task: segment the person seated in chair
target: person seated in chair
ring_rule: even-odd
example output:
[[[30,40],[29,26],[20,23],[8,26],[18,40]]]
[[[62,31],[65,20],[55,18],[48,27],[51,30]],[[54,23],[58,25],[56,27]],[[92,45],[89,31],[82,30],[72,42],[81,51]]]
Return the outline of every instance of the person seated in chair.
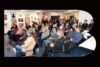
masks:
[[[23,42],[25,43],[21,45],[21,46],[17,44],[18,45],[15,45],[16,52],[16,56],[18,56],[18,57],[23,55],[30,56],[33,54],[33,50],[36,44],[36,41],[34,37],[33,36],[33,31],[31,30],[28,31],[29,35],[28,33],[28,38]]]
[[[58,37],[55,39],[55,43],[60,46],[61,45],[63,45],[64,41],[64,31],[63,26],[60,26],[59,29],[58,33]]]
[[[16,41],[15,36],[16,31],[17,33],[18,28],[16,24],[13,24],[13,25],[9,31],[7,33],[9,37],[10,40],[15,41]]]
[[[82,39],[82,34],[80,32],[80,28],[78,27],[76,27],[74,32],[71,34],[70,41],[66,41],[68,42],[66,43],[68,47],[68,49],[70,49],[74,47],[78,46],[79,43]]]
[[[23,36],[23,28],[24,30],[23,25],[22,23],[19,23],[18,29],[15,35],[15,38],[18,40],[15,42],[19,41],[21,36]]]
[[[45,48],[46,51],[44,52],[49,53],[47,52],[52,51],[58,49],[60,48],[58,47],[63,47],[65,39],[64,38],[64,33],[62,31],[62,26],[60,26],[58,37],[57,37],[51,42],[49,42]]]
[[[53,28],[53,32],[52,30],[50,37],[47,39],[43,41],[43,45],[46,46],[50,43],[54,41],[52,40],[54,40],[58,37],[57,33],[56,28]]]
[[[13,33],[16,33],[18,29],[17,24],[13,24],[14,25],[10,28],[15,32]]]
[[[21,34],[24,34],[20,37],[20,41],[25,41],[27,39],[28,35],[25,29],[23,29],[23,33]]]
[[[48,38],[50,33],[49,30],[48,26],[45,26],[45,29],[41,36],[41,43]]]
[[[49,36],[49,30],[47,25],[45,28],[45,30],[42,34],[41,39],[44,39]]]
[[[64,35],[60,34],[56,40],[54,41],[57,46],[62,46],[63,45],[65,40]]]
[[[54,42],[50,43],[47,44],[49,45],[45,47],[45,50],[43,55],[44,57],[48,57],[48,53],[51,52],[51,54],[53,50],[57,49],[57,48]]]

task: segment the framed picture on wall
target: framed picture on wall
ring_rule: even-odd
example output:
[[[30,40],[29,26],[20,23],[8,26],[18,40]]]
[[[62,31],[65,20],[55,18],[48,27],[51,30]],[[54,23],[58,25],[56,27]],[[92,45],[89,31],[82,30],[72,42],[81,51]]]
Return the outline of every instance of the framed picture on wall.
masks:
[[[25,23],[26,25],[30,25],[30,17],[29,16],[25,16]]]
[[[7,20],[7,15],[4,15],[4,20]]]
[[[21,18],[18,19],[19,22],[23,22],[23,19]]]

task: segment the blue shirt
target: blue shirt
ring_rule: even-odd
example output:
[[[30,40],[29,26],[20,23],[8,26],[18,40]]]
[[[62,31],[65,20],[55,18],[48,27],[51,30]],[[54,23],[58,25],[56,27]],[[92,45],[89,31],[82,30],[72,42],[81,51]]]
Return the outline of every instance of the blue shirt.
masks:
[[[82,34],[78,32],[73,32],[71,37],[73,42],[78,43],[79,43],[82,38]]]
[[[59,37],[58,36],[57,33],[52,33],[50,36],[50,37],[55,38]]]

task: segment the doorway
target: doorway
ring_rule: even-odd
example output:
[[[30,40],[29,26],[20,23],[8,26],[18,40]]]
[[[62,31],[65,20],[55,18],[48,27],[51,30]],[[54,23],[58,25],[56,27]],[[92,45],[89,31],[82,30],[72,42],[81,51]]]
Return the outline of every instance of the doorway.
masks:
[[[52,20],[57,19],[57,20],[61,17],[59,15],[57,16],[51,16],[51,18]]]

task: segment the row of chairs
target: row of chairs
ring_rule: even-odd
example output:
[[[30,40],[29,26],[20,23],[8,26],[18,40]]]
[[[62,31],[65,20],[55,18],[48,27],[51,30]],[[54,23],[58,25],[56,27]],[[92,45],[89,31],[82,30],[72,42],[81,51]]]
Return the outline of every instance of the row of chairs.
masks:
[[[72,50],[70,49],[69,51],[67,46],[66,42],[67,44],[66,40],[62,45],[56,45],[56,50],[54,47],[50,47],[49,45],[50,50],[48,52],[48,56],[54,57],[54,53],[56,52],[60,52],[58,51],[63,52],[65,53],[67,51],[68,52]],[[76,48],[80,45],[80,44],[86,40],[84,37],[83,37],[81,41],[76,45],[78,46],[73,47]],[[73,49],[73,48],[72,48],[72,49]]]

